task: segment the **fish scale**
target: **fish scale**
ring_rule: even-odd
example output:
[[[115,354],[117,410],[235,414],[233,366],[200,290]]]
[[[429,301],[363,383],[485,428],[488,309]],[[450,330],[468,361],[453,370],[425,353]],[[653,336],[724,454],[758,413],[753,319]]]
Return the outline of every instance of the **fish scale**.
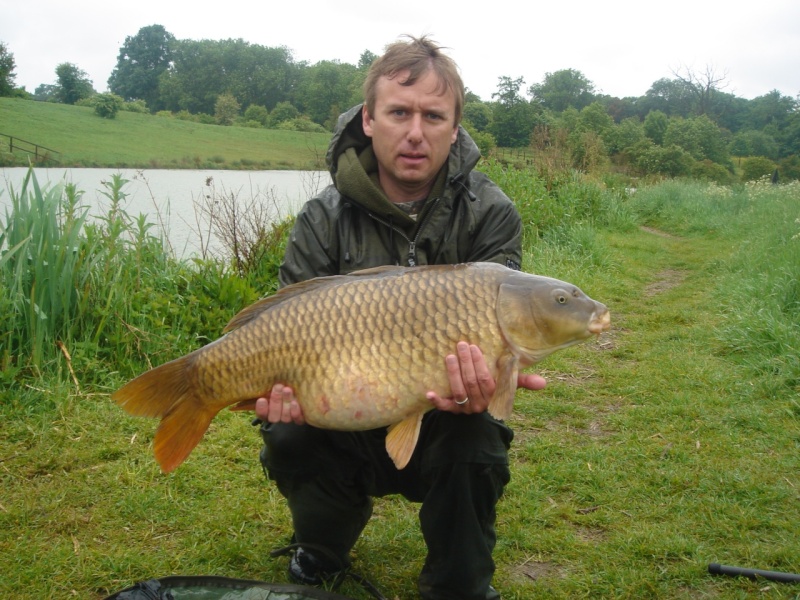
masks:
[[[399,469],[406,465],[415,447],[423,414],[433,408],[425,393],[432,391],[445,398],[452,394],[444,360],[461,340],[480,346],[497,388],[488,410],[496,418],[507,418],[511,411],[518,369],[610,327],[609,310],[568,282],[522,273],[491,263],[414,267],[383,267],[341,276],[319,278],[288,287],[240,312],[229,324],[223,337],[196,351],[138,376],[112,396],[130,414],[163,418],[155,437],[155,455],[165,473],[180,465],[202,437],[211,420],[223,407],[251,403],[279,382],[292,388],[308,424],[326,429],[359,430],[388,426],[387,449]]]

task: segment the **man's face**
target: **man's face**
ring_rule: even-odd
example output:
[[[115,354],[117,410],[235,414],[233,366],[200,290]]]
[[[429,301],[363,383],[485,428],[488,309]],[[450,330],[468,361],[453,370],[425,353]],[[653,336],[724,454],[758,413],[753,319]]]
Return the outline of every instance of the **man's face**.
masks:
[[[374,114],[370,114],[365,104],[362,114],[364,132],[371,138],[379,166],[379,176],[382,187],[391,201],[400,202],[420,199],[426,196],[433,184],[437,173],[447,159],[450,148],[457,138],[458,128],[455,122],[455,96],[449,88],[443,95],[437,88],[439,82],[436,73],[429,71],[410,86],[402,86],[408,74],[401,72],[391,79],[382,76],[377,82]]]

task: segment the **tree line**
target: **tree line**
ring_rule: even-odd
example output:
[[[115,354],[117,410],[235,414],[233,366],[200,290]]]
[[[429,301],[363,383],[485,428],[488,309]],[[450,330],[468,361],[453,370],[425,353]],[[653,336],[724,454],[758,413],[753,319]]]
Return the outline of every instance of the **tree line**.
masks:
[[[619,98],[598,93],[593,82],[578,70],[566,69],[546,74],[543,81],[527,86],[522,77],[501,76],[491,99],[482,99],[468,90],[464,112],[464,124],[486,154],[500,148],[528,148],[570,167],[589,171],[614,165],[633,174],[690,175],[728,183],[738,169],[747,179],[779,171],[785,178],[800,178],[800,101],[775,90],[748,101],[725,91],[726,77],[709,68],[702,72],[685,69],[654,82],[643,96]],[[0,41],[0,95],[18,95],[42,101],[92,104],[100,116],[113,117],[119,109],[145,111],[208,123],[314,131],[331,131],[339,114],[362,99],[361,86],[375,54],[365,49],[356,65],[338,61],[298,62],[287,47],[266,47],[241,40],[178,40],[161,25],[150,25],[125,39],[108,82],[109,94],[96,94],[91,81],[77,65],[65,62],[56,68],[57,83],[39,85],[32,95],[13,86],[14,57]]]

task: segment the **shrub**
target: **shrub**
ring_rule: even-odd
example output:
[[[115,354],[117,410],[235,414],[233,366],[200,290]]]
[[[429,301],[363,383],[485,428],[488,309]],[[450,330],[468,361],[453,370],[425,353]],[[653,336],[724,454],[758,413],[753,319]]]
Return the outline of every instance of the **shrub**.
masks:
[[[119,111],[124,106],[124,100],[120,96],[110,93],[102,93],[94,96],[94,110],[97,115],[103,118],[114,119]]]
[[[741,175],[742,181],[755,181],[765,176],[769,176],[774,172],[776,165],[770,159],[763,157],[751,157],[744,160],[742,164],[742,171]]]
[[[638,156],[636,160],[636,165],[644,174],[663,175],[673,177],[684,176],[689,174],[694,163],[692,157],[684,150],[676,145],[672,145],[667,147],[652,145],[643,150]]]
[[[217,124],[225,126],[233,125],[240,111],[240,104],[232,94],[225,93],[218,96],[215,106],[215,120]]]
[[[779,178],[786,180],[800,180],[800,156],[793,155],[781,160],[779,167]]]
[[[244,118],[246,122],[256,122],[263,127],[267,126],[269,118],[269,113],[265,106],[251,105],[244,111]]]
[[[142,114],[149,113],[145,100],[141,99],[125,102],[122,107],[122,110],[129,112],[140,113]]]
[[[691,176],[694,178],[707,181],[712,181],[723,185],[731,183],[733,178],[731,173],[724,166],[706,159],[695,163],[691,170]]]

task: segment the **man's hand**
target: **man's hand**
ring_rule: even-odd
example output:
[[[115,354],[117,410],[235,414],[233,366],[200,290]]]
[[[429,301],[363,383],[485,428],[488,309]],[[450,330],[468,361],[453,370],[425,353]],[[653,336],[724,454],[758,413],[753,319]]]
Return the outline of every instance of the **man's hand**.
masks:
[[[452,394],[451,398],[443,398],[434,392],[428,392],[427,397],[437,409],[452,413],[470,414],[484,412],[487,408],[496,388],[496,382],[491,375],[481,350],[476,345],[470,345],[465,342],[458,342],[456,355],[448,355],[445,360]],[[546,380],[539,375],[529,374],[521,374],[518,378],[517,386],[532,390],[539,390],[546,386]]]
[[[255,408],[255,412],[258,418],[264,421],[272,423],[293,423],[300,425],[305,423],[304,415],[292,389],[282,384],[275,384],[272,389],[268,397],[261,397],[256,400]]]

